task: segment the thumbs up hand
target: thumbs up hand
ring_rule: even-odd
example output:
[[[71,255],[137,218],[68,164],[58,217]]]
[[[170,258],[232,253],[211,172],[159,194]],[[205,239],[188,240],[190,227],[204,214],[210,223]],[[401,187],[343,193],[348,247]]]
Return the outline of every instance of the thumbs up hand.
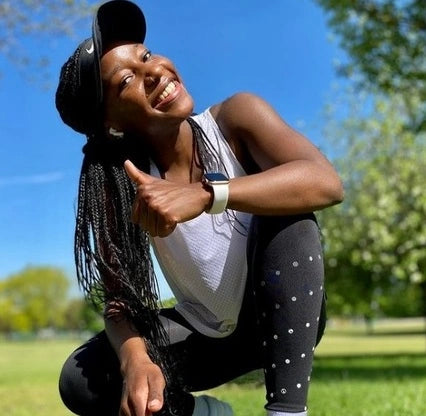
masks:
[[[164,237],[172,233],[178,223],[184,222],[193,219],[199,215],[210,206],[212,195],[209,191],[204,188],[201,182],[186,184],[172,182],[154,177],[139,170],[131,161],[127,160],[124,165],[126,171],[130,179],[134,182],[137,187],[137,193],[133,205],[131,218],[132,222],[139,225],[152,236]]]

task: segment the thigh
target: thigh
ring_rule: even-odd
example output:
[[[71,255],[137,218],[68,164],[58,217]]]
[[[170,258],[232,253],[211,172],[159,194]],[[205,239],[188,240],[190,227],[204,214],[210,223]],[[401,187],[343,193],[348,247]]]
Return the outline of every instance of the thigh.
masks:
[[[255,315],[253,313],[253,309],[249,307],[246,296],[242,309],[237,327],[232,334],[224,338],[212,338],[201,334],[194,329],[174,310],[168,310],[163,316],[169,321],[165,324],[172,336],[168,352],[174,363],[174,372],[180,380],[186,390],[191,391],[197,391],[206,390],[221,385],[253,370],[261,367],[259,336],[256,331]],[[178,330],[175,325],[180,326]]]

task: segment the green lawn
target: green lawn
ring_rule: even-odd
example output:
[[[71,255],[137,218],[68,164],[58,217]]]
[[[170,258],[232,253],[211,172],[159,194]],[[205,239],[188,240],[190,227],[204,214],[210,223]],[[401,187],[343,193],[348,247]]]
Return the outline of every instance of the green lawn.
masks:
[[[339,325],[330,327],[316,353],[309,399],[310,416],[426,416],[426,341],[420,325],[409,329],[405,323],[375,329],[376,335],[365,335],[362,328],[352,325]],[[57,380],[62,363],[68,354],[79,343],[75,341],[56,341],[10,342],[0,341],[0,415],[17,416],[68,416],[72,415],[61,404],[57,391]],[[261,372],[255,372],[231,384],[213,390],[208,393],[227,400],[233,405],[236,416],[263,416],[264,395]]]

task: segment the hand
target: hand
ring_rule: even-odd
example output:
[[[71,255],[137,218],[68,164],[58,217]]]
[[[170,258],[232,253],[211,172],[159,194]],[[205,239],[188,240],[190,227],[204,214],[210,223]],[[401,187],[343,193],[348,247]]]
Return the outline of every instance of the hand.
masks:
[[[123,372],[123,388],[119,416],[151,416],[153,412],[157,412],[161,410],[164,404],[163,393],[165,386],[165,380],[160,368],[155,364],[151,362],[140,362],[133,360],[127,364]]]
[[[131,162],[127,160],[124,165],[127,173],[130,178],[137,186],[137,194],[132,209],[132,214],[131,218],[133,222],[139,225],[153,236],[164,237],[172,233],[178,223],[187,221],[198,216],[209,206],[211,195],[203,186],[201,182],[186,184],[176,183],[153,177],[141,171]]]

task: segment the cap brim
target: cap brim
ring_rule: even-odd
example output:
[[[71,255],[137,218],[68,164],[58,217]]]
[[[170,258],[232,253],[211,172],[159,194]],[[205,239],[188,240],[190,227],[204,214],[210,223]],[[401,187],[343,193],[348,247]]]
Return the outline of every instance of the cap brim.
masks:
[[[138,43],[143,43],[145,39],[146,29],[146,22],[142,10],[135,4],[126,0],[113,0],[100,6],[96,14],[93,22],[92,33],[96,51],[101,58],[108,46],[115,42],[122,41],[126,41]]]
[[[102,85],[100,73],[100,59],[111,44],[118,42],[125,41],[139,43],[144,43],[146,32],[146,23],[144,15],[142,11],[136,4],[126,0],[112,0],[100,6],[94,18],[92,29],[92,35],[94,46],[95,62],[95,76],[99,78],[96,81],[98,85],[98,102],[102,102]]]

